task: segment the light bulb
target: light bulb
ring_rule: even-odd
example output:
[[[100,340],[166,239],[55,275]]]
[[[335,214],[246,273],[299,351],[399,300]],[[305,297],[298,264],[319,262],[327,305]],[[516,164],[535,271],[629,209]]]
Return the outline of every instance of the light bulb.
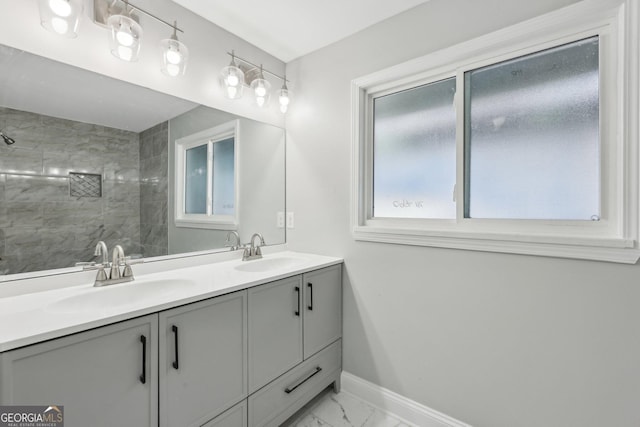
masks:
[[[122,23],[119,29],[116,34],[116,38],[119,44],[123,46],[132,46],[134,43],[134,37],[131,32],[130,28],[127,27],[125,23]]]
[[[57,15],[61,17],[66,17],[70,16],[72,11],[72,7],[68,0],[49,0],[49,6],[52,12]]]
[[[167,64],[166,69],[166,71],[168,75],[173,77],[178,76],[180,72],[180,68],[179,65],[173,64]]]
[[[264,98],[266,94],[266,89],[263,84],[259,83],[255,88],[254,90],[256,97],[260,98]]]
[[[284,93],[279,96],[279,101],[280,105],[287,106],[289,105],[290,101],[288,94],[284,94]]]
[[[281,104],[280,106],[280,110],[283,114],[287,112],[287,110],[288,106],[284,104]]]
[[[235,99],[238,93],[238,91],[237,87],[233,86],[228,86],[227,89],[227,94],[228,98],[233,99]]]
[[[131,61],[133,56],[133,51],[130,47],[124,46],[118,46],[117,50],[118,56],[121,59],[127,61]]]
[[[174,65],[182,63],[183,57],[179,50],[175,48],[170,48],[170,49],[166,51],[166,59],[169,64],[173,64]]]
[[[59,17],[53,17],[51,20],[51,26],[54,31],[59,34],[62,35],[66,34],[68,32],[69,28],[68,22],[64,19]]]
[[[238,86],[239,82],[239,78],[235,73],[231,73],[227,76],[226,80],[226,84],[229,86],[233,87]]]
[[[265,97],[263,96],[257,96],[256,98],[256,102],[259,107],[263,107],[265,104]]]

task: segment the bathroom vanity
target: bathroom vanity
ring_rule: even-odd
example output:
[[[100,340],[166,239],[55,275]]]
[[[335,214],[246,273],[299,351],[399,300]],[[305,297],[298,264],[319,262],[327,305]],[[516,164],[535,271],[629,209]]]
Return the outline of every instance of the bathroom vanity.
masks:
[[[50,289],[0,298],[0,405],[64,405],[65,426],[204,426],[211,427],[278,426],[331,383],[339,390],[341,366],[342,304],[342,261],[337,258],[279,251],[260,260],[244,262],[237,259],[139,275],[133,282],[96,289],[90,284]]]

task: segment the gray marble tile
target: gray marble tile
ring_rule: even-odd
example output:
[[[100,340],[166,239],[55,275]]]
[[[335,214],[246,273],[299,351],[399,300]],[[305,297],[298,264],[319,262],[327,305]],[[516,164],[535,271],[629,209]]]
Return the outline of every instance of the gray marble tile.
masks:
[[[38,150],[20,148],[12,146],[8,147],[3,144],[0,148],[0,172],[35,174],[41,174],[43,169],[43,155],[42,151]]]
[[[103,203],[101,199],[82,198],[77,200],[72,200],[65,202],[48,202],[44,203],[43,215],[44,217],[44,226],[51,227],[62,225],[91,224],[98,224],[103,222]]]
[[[43,165],[44,173],[49,175],[66,176],[71,172],[99,174],[103,175],[104,164],[101,158],[98,156],[89,157],[82,149],[71,153],[66,151],[52,152],[44,152]]]
[[[120,202],[127,202],[133,204],[139,204],[140,200],[140,186],[138,181],[117,181],[105,180],[103,184],[103,197],[107,203]]]
[[[140,173],[139,165],[137,161],[133,162],[127,161],[110,161],[106,160],[104,164],[104,179],[114,181],[133,181],[138,182]]]
[[[168,247],[168,230],[166,225],[146,224],[141,224],[140,231],[140,241],[143,246],[151,246]]]
[[[34,227],[43,226],[44,222],[43,207],[40,202],[5,202],[0,205],[0,227],[6,228],[13,227],[23,227],[27,226]]]
[[[52,178],[36,176],[26,176],[7,174],[5,184],[5,198],[6,202],[19,201],[41,202],[46,201],[62,201],[69,199],[69,182],[67,178]]]
[[[42,239],[38,227],[14,227],[5,229],[5,251],[7,255],[19,256],[22,255],[27,256],[39,253],[42,245]]]
[[[160,131],[153,136],[152,141],[152,156],[159,156],[163,155],[166,156],[168,152],[168,131]]]
[[[168,168],[167,155],[163,153],[162,155],[150,157],[151,158],[141,159],[140,163],[141,177],[146,180],[157,181],[161,179],[165,179],[168,175]]]
[[[1,173],[0,174],[0,203],[4,203],[5,199],[5,189],[6,175]]]
[[[167,201],[163,200],[164,201],[143,203],[141,201],[140,208],[140,220],[141,224],[154,224],[158,225],[163,224],[167,224],[168,220]]]
[[[0,228],[0,260],[5,253],[5,234],[4,229]]]
[[[142,245],[141,252],[141,254],[145,257],[150,257],[167,255],[168,253],[167,247],[156,246],[150,245]]]

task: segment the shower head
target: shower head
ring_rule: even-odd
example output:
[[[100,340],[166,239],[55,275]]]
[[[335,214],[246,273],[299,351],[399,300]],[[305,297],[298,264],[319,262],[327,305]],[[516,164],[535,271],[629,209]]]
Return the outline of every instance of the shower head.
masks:
[[[7,145],[11,145],[15,143],[16,141],[12,138],[6,135],[1,131],[0,130],[0,135],[4,141]]]

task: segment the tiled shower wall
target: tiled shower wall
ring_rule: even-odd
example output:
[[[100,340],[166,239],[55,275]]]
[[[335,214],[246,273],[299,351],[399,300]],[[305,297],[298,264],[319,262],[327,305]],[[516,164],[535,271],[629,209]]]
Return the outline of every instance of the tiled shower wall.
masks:
[[[8,147],[0,139],[0,274],[9,274],[69,266],[73,266],[76,262],[93,260],[94,247],[99,240],[105,241],[110,249],[116,244],[122,245],[126,255],[141,253],[140,238],[140,137],[137,133],[14,110],[0,107],[0,128],[17,142]],[[68,172],[82,172],[102,175],[102,197],[70,197]]]
[[[145,257],[163,255],[168,253],[168,144],[168,122],[164,122],[140,133],[140,227],[142,251]]]

